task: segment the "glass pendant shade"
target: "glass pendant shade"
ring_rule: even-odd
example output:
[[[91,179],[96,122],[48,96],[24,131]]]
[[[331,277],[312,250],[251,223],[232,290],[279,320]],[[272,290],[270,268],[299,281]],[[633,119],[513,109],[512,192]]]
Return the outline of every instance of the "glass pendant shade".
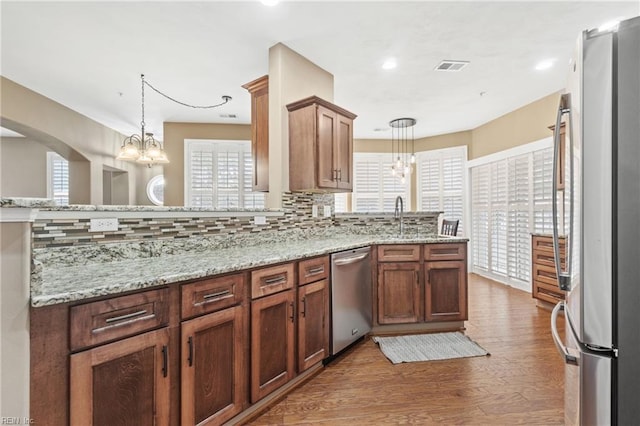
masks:
[[[406,181],[406,177],[413,173],[413,165],[416,160],[415,156],[413,127],[416,123],[416,120],[412,118],[399,118],[388,122],[392,130],[392,165],[391,169],[392,176],[398,176],[403,185]],[[409,136],[409,129],[411,129],[411,133]]]

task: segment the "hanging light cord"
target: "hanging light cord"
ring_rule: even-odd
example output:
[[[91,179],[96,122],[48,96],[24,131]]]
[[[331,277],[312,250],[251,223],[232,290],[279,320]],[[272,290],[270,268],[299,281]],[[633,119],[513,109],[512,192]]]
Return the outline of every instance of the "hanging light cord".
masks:
[[[192,105],[175,99],[162,92],[156,88],[144,79],[144,74],[141,74],[142,81],[144,86],[145,84],[153,90],[164,97],[178,104],[188,107],[196,109],[210,109],[218,107],[223,105],[227,103],[232,100],[232,96],[224,95],[222,96],[223,102],[213,105]]]

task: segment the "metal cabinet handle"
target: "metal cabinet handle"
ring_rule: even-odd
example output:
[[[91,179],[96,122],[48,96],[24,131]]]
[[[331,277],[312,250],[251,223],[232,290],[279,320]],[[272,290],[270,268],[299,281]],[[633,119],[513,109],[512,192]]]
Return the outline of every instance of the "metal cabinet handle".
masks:
[[[290,318],[291,322],[294,322],[294,303],[292,302],[290,302],[291,314],[289,318]]]
[[[337,169],[337,179],[338,181],[342,181],[341,176],[341,169]]]
[[[303,297],[302,300],[302,307],[301,316],[304,317],[306,316],[306,297]]]
[[[162,350],[163,361],[162,364],[162,369],[163,377],[167,377],[168,371],[168,347],[165,345],[163,345]]]
[[[134,318],[140,316],[141,316],[147,313],[147,310],[141,310],[127,314],[114,317],[107,318],[105,321],[107,324],[124,320]]]
[[[265,279],[264,282],[265,284],[270,285],[271,285],[284,282],[286,281],[286,279],[285,275],[282,275],[274,277]]]
[[[324,272],[324,265],[321,265],[321,266],[314,268],[308,269],[307,271],[308,275],[313,275]]]
[[[188,364],[190,368],[193,364],[193,338],[190,336],[188,339]]]
[[[227,295],[231,293],[231,291],[227,289],[228,290],[221,291],[214,293],[208,294],[203,296],[203,300],[206,300],[218,297]]]
[[[570,280],[571,276],[572,239],[570,234],[573,229],[574,214],[573,173],[573,140],[571,106],[571,99],[570,94],[562,94],[556,117],[556,126],[554,130],[554,149],[553,162],[552,185],[552,197],[553,245],[555,261],[555,265],[558,277],[558,283],[560,290],[569,291],[571,284]],[[558,160],[560,148],[560,133],[561,119],[564,114],[568,114],[568,120],[569,132],[566,134],[569,139],[569,152],[564,154],[569,156],[570,169],[568,174],[569,178],[570,205],[569,226],[569,235],[567,235],[568,242],[566,264],[566,270],[562,269],[560,258],[558,222],[558,206],[556,189],[557,183]],[[567,184],[565,177],[565,188]]]
[[[552,336],[555,344],[558,350],[564,358],[566,364],[571,364],[578,365],[578,361],[576,357],[570,354],[568,349],[561,341],[557,328],[557,319],[559,312],[565,310],[565,306],[564,302],[559,302],[554,308],[552,312],[551,320],[551,324]],[[567,332],[571,332],[569,329]]]

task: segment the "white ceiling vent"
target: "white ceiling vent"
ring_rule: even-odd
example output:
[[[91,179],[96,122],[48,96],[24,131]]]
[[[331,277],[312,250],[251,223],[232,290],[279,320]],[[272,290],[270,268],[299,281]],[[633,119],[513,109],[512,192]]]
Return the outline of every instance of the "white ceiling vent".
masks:
[[[462,70],[465,66],[469,64],[469,61],[444,60],[439,64],[438,64],[434,70],[437,71],[456,72]]]
[[[237,118],[237,115],[235,114],[226,114],[222,113],[224,114],[219,114],[219,117],[224,118]]]

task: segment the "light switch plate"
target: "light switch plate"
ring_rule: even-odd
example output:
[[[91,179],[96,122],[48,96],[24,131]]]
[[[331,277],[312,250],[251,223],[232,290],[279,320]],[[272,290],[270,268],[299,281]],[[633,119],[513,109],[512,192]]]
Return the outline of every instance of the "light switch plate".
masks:
[[[267,224],[266,217],[267,216],[254,216],[254,224],[259,225],[265,225]]]
[[[90,220],[90,227],[89,232],[97,232],[116,231],[118,230],[119,222],[117,218],[94,218]]]
[[[318,206],[316,205],[312,205],[312,217],[316,218],[317,216],[318,218]]]
[[[330,217],[331,215],[331,206],[324,206],[324,216],[326,217]]]

